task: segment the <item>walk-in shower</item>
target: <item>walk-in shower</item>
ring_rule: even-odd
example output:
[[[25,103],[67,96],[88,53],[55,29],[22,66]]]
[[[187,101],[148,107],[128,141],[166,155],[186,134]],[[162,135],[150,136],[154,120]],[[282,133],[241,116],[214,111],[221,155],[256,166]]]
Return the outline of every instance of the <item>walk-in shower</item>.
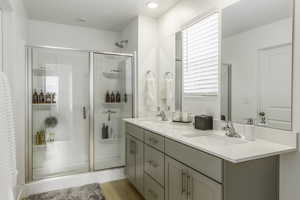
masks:
[[[125,137],[123,124],[121,118],[134,117],[134,55],[128,54],[106,53],[56,48],[32,47],[26,47],[27,61],[27,155],[26,178],[27,182],[53,177],[84,172],[106,169],[124,166],[125,162]]]

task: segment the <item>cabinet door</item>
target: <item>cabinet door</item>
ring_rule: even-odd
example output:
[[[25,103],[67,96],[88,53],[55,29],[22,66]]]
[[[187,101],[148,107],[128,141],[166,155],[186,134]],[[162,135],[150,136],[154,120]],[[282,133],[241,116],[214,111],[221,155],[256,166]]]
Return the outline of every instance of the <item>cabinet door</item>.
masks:
[[[187,200],[187,174],[188,170],[187,167],[171,158],[167,156],[166,155],[165,162],[165,200]]]
[[[127,135],[126,142],[126,171],[128,179],[133,185],[136,185],[136,145],[137,145],[135,140],[131,136]]]
[[[136,188],[142,195],[143,193],[143,186],[144,180],[143,182],[144,168],[144,153],[143,142],[139,141],[140,140],[135,140],[136,144],[135,152],[136,154],[136,160],[135,165],[136,173]]]
[[[187,192],[188,200],[222,200],[222,185],[204,176],[195,170],[189,169],[188,172],[187,182],[188,184],[187,189],[188,187]]]

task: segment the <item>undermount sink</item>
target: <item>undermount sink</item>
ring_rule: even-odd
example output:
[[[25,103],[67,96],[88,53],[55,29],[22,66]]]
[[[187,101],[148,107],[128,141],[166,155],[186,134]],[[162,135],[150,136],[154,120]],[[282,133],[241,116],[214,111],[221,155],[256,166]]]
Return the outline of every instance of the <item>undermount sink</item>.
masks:
[[[190,134],[186,134],[182,136],[188,138],[193,138],[206,136],[209,134],[199,133],[192,133]]]
[[[190,137],[192,142],[199,143],[206,145],[218,145],[222,146],[233,145],[244,144],[249,142],[247,141],[242,139],[236,138],[231,138],[226,136],[214,135],[197,135],[199,136],[191,137]]]

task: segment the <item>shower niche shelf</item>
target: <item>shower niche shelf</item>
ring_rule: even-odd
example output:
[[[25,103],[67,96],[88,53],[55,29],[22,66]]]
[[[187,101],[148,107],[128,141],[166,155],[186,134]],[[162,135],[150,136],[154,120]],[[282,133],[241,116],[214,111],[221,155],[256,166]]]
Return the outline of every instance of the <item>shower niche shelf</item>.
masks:
[[[119,102],[121,103],[101,103],[105,106],[122,106],[126,103],[123,102]]]
[[[114,70],[115,71],[107,72],[103,72],[103,76],[110,79],[119,79],[120,77],[120,71]]]
[[[56,108],[57,104],[32,104],[32,108],[35,110],[51,110],[52,108]]]
[[[36,68],[38,69],[33,69],[32,71],[34,76],[57,76],[57,72],[56,71],[44,68]]]

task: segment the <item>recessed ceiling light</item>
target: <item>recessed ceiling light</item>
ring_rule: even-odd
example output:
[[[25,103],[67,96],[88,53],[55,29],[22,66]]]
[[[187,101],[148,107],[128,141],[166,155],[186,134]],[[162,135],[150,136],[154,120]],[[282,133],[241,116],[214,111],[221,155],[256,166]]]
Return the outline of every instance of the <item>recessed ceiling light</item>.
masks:
[[[151,1],[146,4],[148,8],[149,8],[153,9],[158,7],[158,3],[153,1]]]

